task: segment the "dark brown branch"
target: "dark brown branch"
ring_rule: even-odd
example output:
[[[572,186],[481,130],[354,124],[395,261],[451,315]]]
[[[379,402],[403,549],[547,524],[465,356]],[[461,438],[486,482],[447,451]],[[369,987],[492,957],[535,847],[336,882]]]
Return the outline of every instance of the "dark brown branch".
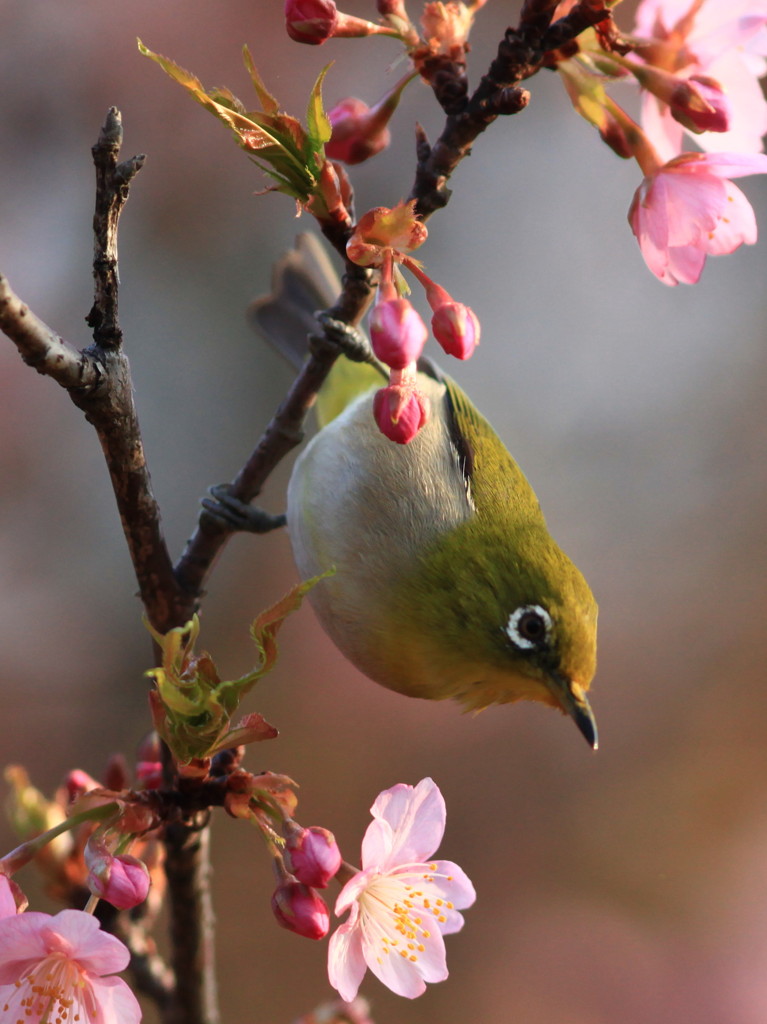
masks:
[[[93,273],[94,277],[94,304],[86,320],[93,331],[96,344],[105,349],[117,347],[123,342],[118,320],[118,283],[117,233],[119,216],[128,197],[130,183],[144,164],[145,156],[140,154],[118,165],[118,159],[123,137],[121,117],[118,109],[111,107],[96,144],[92,148],[97,183],[95,208],[93,221],[94,239]]]
[[[417,212],[424,219],[447,204],[450,194],[447,183],[455,168],[470,152],[474,142],[500,115],[517,113],[526,107],[531,97],[519,84],[548,64],[550,51],[569,43],[586,28],[610,18],[610,12],[603,8],[599,0],[583,0],[565,17],[551,25],[550,20],[556,4],[553,0],[527,0],[523,8],[519,29],[508,29],[487,72],[461,112],[447,118],[443,132],[433,146],[428,146],[422,133],[418,140],[418,164],[414,184],[409,198],[415,199]]]
[[[117,234],[119,216],[128,196],[129,183],[143,164],[143,156],[119,163],[122,130],[119,112],[112,107],[93,150],[97,184],[94,220],[94,303],[87,320],[94,333],[94,343],[81,353],[64,342],[20,301],[4,279],[0,277],[0,327],[16,344],[24,360],[62,385],[96,430],[103,450],[143,602],[152,624],[161,632],[185,623],[187,616],[161,529],[159,508],[152,493],[134,401],[129,365],[121,346],[122,337],[117,317],[118,303]],[[156,996],[165,1004],[166,1019],[175,1024],[216,1024],[218,1019],[212,955],[212,917],[206,885],[208,867],[206,837],[179,824],[169,828],[166,843],[166,868],[170,884],[171,932],[178,941],[172,963],[180,983],[168,997],[165,982],[156,977]]]
[[[173,995],[163,1014],[164,1024],[219,1024],[213,943],[214,923],[210,891],[209,831],[207,825],[196,831],[180,825],[171,825],[165,831],[166,860],[165,867],[168,883],[168,902],[173,969],[177,982]]]

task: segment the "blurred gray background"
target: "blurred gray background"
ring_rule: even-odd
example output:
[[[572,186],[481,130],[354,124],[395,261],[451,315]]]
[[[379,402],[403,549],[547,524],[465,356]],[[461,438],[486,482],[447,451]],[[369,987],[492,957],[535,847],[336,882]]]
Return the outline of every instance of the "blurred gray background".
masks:
[[[496,708],[478,716],[397,696],[364,679],[330,646],[307,607],[285,625],[280,664],[247,701],[282,731],[271,744],[250,749],[248,767],[284,771],[302,782],[298,819],[334,829],[348,859],[356,860],[371,801],[382,788],[432,775],[448,800],[448,829],[441,853],[465,866],[479,893],[462,934],[447,940],[451,979],[410,1004],[368,978],[363,986],[378,1024],[463,1024],[466,1020],[526,1024],[762,1024],[767,1017],[767,689],[764,669],[767,463],[765,304],[766,242],[709,263],[698,287],[665,288],[647,272],[625,218],[639,173],[613,155],[574,113],[555,74],[534,78],[529,110],[490,129],[455,175],[449,211],[433,218],[422,256],[431,275],[480,314],[484,343],[468,364],[449,368],[505,439],[534,484],[555,536],[586,573],[600,602],[600,664],[593,694],[602,747],[594,756],[567,720],[535,705]],[[290,371],[249,332],[243,310],[268,285],[271,263],[308,224],[283,196],[256,197],[264,180],[219,124],[136,50],[135,37],[196,73],[206,85],[224,84],[251,101],[239,50],[245,42],[285,109],[301,115],[319,67],[335,59],[324,90],[328,107],[350,92],[372,103],[386,87],[397,48],[386,40],[332,41],[320,51],[288,42],[278,0],[138,0],[116,5],[84,0],[0,0],[0,268],[36,312],[78,348],[88,343],[93,188],[90,149],[110,104],[124,113],[125,154],[148,153],[123,217],[120,238],[121,314],[153,481],[174,556],[193,528],[199,496],[238,470],[290,381]],[[48,792],[73,765],[98,775],[111,751],[131,753],[148,726],[144,672],[151,654],[97,438],[56,386],[27,369],[8,342],[0,345],[1,496],[0,761],[25,763]],[[278,929],[269,912],[271,866],[256,831],[221,817],[212,835],[224,1021],[288,1023],[328,996],[324,947]],[[233,539],[210,583],[202,637],[225,673],[241,674],[253,661],[248,623],[297,580],[286,535]],[[442,121],[426,87],[412,85],[395,120],[396,145],[353,173],[359,210],[398,201],[411,188],[415,120],[435,135]],[[469,69],[475,85],[516,5],[494,0],[480,15]],[[742,183],[765,229],[767,181],[754,177]],[[283,509],[288,464],[269,483],[262,504]],[[374,3],[348,0],[345,10],[374,17]],[[35,892],[30,871],[19,880]]]

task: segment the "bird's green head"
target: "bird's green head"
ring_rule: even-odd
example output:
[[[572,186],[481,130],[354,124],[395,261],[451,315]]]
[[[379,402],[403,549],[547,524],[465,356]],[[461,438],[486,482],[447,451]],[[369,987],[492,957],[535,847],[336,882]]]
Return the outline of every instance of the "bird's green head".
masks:
[[[477,516],[446,534],[425,552],[402,589],[398,631],[404,653],[420,662],[425,678],[430,678],[428,697],[454,697],[471,710],[519,700],[532,700],[556,707],[571,717],[592,747],[597,745],[596,725],[586,695],[596,668],[596,602],[582,574],[551,538],[541,517],[519,525],[504,517]]]

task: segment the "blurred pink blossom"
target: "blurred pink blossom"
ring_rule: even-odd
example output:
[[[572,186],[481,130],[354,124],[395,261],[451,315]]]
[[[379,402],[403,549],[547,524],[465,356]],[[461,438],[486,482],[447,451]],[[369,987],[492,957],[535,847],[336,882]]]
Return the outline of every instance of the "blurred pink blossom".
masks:
[[[443,838],[446,816],[444,799],[435,783],[427,777],[414,786],[399,784],[379,794],[371,809],[374,820],[368,827],[362,843],[362,870],[347,881],[336,903],[335,914],[350,912],[348,920],[337,929],[330,941],[328,968],[330,982],[345,1001],[353,1000],[367,968],[395,993],[411,999],[422,994],[427,984],[444,980],[448,976],[443,936],[461,930],[464,918],[458,911],[472,905],[476,891],[462,869],[452,862],[429,860]]]
[[[706,151],[739,151],[753,153],[763,151],[762,138],[767,131],[767,105],[758,80],[767,73],[767,0],[644,0],[638,7],[633,35],[645,41],[636,51],[649,63],[686,78],[702,76],[718,83],[728,102],[729,127],[726,132],[706,132],[695,136],[696,142]],[[641,125],[666,161],[682,152],[684,127],[674,120],[668,107],[649,93],[644,93]]]
[[[648,267],[660,280],[669,285],[698,282],[707,256],[731,253],[743,243],[754,244],[758,235],[753,209],[742,192],[728,178],[767,172],[767,155],[728,153],[685,153],[647,175],[635,194],[629,213],[629,221]]]

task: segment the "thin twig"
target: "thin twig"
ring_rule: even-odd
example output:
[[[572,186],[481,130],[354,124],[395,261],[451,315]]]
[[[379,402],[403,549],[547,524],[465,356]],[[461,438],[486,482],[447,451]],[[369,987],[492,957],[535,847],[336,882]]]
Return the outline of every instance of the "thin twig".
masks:
[[[338,355],[338,351],[329,346],[312,351],[250,456],[228,488],[230,496],[246,503],[251,502],[260,492],[266,480],[282,458],[303,440],[305,420]],[[203,510],[198,525],[176,566],[176,580],[190,601],[190,615],[202,595],[205,582],[217,557],[234,531]],[[373,295],[369,272],[350,263],[344,280],[343,289],[338,301],[328,312],[329,317],[350,325],[359,323]]]

